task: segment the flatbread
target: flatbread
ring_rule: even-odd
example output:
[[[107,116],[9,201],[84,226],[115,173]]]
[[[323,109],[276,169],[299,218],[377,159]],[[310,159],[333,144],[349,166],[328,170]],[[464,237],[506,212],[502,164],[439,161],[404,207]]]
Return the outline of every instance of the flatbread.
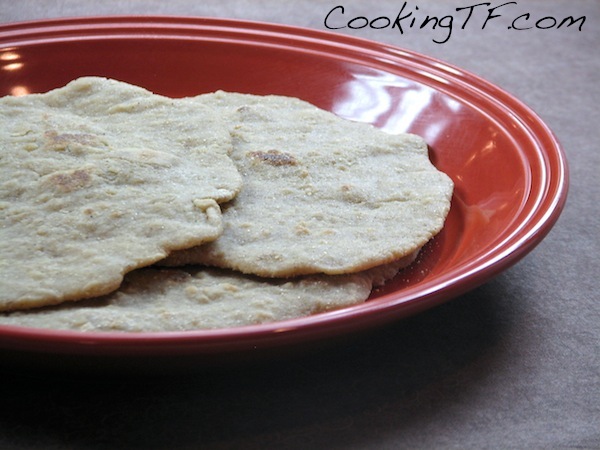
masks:
[[[233,143],[232,158],[243,176],[244,188],[234,200],[223,206],[224,234],[217,240],[204,246],[173,253],[161,265],[205,264],[268,277],[287,277],[313,273],[337,274],[358,272],[399,259],[419,249],[441,230],[450,207],[453,184],[449,177],[435,168],[428,158],[428,147],[421,137],[409,134],[390,135],[368,124],[349,122],[299,99],[280,96],[263,96],[219,92],[196,97],[197,103],[214,106],[229,118]]]
[[[41,328],[104,332],[116,331],[127,332],[145,332],[184,331],[245,326],[296,318],[338,309],[364,302],[369,296],[374,286],[378,286],[394,276],[400,268],[412,262],[414,254],[402,260],[358,274],[330,276],[319,275],[289,279],[267,279],[245,275],[227,270],[192,267],[185,269],[167,269],[143,268],[127,274],[119,290],[103,297],[34,310],[0,314],[0,325],[12,325]]]
[[[0,103],[0,310],[35,307],[106,294],[118,288],[124,273],[164,258],[170,251],[200,244],[218,237],[223,229],[218,202],[230,200],[241,187],[241,178],[227,154],[230,150],[229,133],[210,107],[158,96],[135,86],[100,78],[83,78],[51,92],[20,97],[3,97]]]

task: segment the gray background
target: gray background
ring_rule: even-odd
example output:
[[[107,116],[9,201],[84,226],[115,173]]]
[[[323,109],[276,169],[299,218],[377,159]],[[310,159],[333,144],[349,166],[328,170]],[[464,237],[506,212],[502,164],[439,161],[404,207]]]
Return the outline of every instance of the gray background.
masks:
[[[569,198],[562,216],[547,238],[521,262],[481,287],[438,308],[333,347],[247,367],[216,370],[164,378],[80,377],[3,369],[0,373],[0,448],[196,448],[529,448],[585,449],[600,448],[600,306],[597,281],[599,244],[599,147],[600,2],[593,0],[561,1],[522,0],[516,5],[497,10],[506,15],[481,29],[481,22],[470,22],[461,30],[457,18],[451,38],[443,46],[432,42],[444,38],[442,31],[411,29],[402,35],[396,30],[342,30],[338,31],[403,47],[433,56],[466,69],[502,87],[532,107],[553,130],[565,149],[570,164],[571,182]],[[324,15],[336,5],[344,5],[347,18],[359,15],[395,17],[404,2],[343,0],[325,1],[202,1],[198,0],[22,1],[0,1],[0,23],[42,18],[124,14],[160,14],[229,17],[289,24],[324,30]],[[515,14],[530,13],[533,21],[543,17],[587,16],[582,29],[510,31],[506,25]],[[421,13],[442,16],[455,13],[454,9],[482,2],[414,0],[407,3],[407,11],[418,6]]]

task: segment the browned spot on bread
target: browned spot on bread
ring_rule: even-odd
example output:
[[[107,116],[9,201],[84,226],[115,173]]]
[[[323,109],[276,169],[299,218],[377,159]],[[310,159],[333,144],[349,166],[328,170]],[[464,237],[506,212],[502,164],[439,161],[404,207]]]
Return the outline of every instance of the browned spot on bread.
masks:
[[[49,176],[49,183],[59,191],[65,193],[71,192],[88,186],[91,184],[91,176],[88,170],[77,169],[72,171],[56,173]]]
[[[276,150],[269,150],[265,152],[261,151],[249,152],[250,157],[257,159],[273,166],[297,165],[297,160],[291,155],[287,153]]]
[[[93,146],[98,144],[98,137],[92,134],[78,133],[62,133],[60,134],[53,130],[43,133],[48,147],[54,150],[64,150],[71,144]]]

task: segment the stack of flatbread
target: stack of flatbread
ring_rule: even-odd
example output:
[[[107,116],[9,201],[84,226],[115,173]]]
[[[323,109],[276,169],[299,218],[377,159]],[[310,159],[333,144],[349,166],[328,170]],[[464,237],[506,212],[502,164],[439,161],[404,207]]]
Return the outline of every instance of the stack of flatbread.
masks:
[[[86,76],[48,93],[0,98],[0,324],[89,331],[174,331],[241,326],[294,318],[349,306],[367,300],[374,288],[385,283],[414,260],[420,248],[441,230],[449,210],[453,183],[430,163],[425,142],[414,134],[391,135],[366,124],[347,121],[296,98],[218,92],[180,99],[167,98],[123,82]]]

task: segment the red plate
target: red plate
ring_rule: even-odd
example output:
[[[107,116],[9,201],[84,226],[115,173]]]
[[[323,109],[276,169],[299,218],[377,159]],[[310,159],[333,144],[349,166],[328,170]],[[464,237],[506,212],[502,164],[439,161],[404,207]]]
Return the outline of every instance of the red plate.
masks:
[[[219,89],[258,94],[274,93],[299,97],[346,118],[372,123],[390,132],[412,132],[422,135],[430,145],[432,161],[455,180],[455,195],[444,231],[425,248],[418,262],[364,304],[329,313],[278,323],[210,331],[130,334],[69,332],[0,326],[0,348],[13,354],[94,359],[125,358],[130,361],[169,357],[210,364],[222,359],[238,359],[375,327],[437,305],[479,285],[517,261],[541,241],[558,218],[566,198],[568,182],[566,159],[552,132],[528,107],[501,89],[465,71],[428,57],[379,43],[326,32],[270,24],[218,19],[159,17],[103,17],[19,23],[0,27],[0,95],[48,91],[83,75],[105,76],[143,86],[162,95],[187,96]]]

